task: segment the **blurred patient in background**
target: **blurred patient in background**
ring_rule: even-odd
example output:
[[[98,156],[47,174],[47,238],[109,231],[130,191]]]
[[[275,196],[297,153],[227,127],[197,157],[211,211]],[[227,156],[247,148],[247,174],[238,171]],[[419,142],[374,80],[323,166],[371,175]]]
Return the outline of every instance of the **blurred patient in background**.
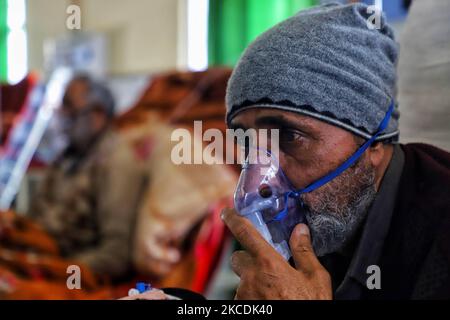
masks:
[[[114,100],[110,91],[104,86],[85,75],[78,75],[70,82],[65,93],[59,117],[68,142],[67,147],[50,167],[32,203],[30,215],[49,233],[54,237],[63,256],[89,267],[96,273],[116,277],[124,276],[130,265],[130,239],[142,178],[132,164],[132,156],[126,144],[112,129],[112,122],[114,114]]]

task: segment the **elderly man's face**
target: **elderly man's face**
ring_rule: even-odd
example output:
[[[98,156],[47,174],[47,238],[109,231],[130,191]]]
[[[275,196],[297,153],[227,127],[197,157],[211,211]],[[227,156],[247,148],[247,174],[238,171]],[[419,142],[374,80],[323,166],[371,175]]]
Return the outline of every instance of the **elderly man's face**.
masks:
[[[255,108],[244,111],[235,116],[231,124],[231,128],[279,129],[280,147],[279,161],[284,172],[297,189],[305,187],[335,169],[347,159],[358,149],[360,141],[347,131],[319,120],[294,113],[272,109],[259,109]],[[319,257],[329,253],[344,250],[352,239],[375,197],[376,191],[375,181],[376,171],[366,152],[357,163],[333,180],[320,188],[302,196],[307,208],[307,219],[312,233],[314,250]]]
[[[66,133],[72,146],[82,151],[86,148],[103,129],[107,123],[107,118],[103,109],[100,105],[97,107],[89,104],[89,99],[90,89],[87,81],[79,79],[75,79],[70,82],[66,90],[63,100],[63,104],[61,110],[62,121],[64,121]]]

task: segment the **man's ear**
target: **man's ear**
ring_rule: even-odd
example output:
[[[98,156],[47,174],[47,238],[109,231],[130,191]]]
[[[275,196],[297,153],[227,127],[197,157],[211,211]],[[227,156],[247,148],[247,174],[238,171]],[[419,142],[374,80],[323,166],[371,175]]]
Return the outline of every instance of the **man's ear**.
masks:
[[[389,164],[392,157],[394,147],[390,144],[385,144],[378,142],[374,144],[367,150],[368,154],[367,154],[370,162],[375,169],[376,173],[376,187],[378,191],[378,189],[385,172]]]
[[[369,160],[373,167],[377,168],[381,165],[386,154],[386,147],[383,143],[379,142],[376,142],[370,146],[368,149],[368,156]]]

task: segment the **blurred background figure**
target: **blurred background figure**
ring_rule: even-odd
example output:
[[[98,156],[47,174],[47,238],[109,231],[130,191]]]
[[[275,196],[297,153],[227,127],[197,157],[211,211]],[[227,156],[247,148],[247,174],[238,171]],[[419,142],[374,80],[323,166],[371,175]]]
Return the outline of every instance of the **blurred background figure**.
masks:
[[[410,12],[400,36],[401,47],[398,71],[399,83],[399,101],[402,120],[400,121],[401,141],[406,142],[419,141],[435,145],[446,150],[450,150],[450,92],[449,88],[450,80],[450,2],[446,0],[430,0],[426,1],[416,0],[411,4]]]
[[[67,138],[67,147],[48,169],[37,193],[33,198],[29,214],[54,237],[63,256],[86,265],[96,273],[115,277],[122,276],[129,267],[130,237],[134,215],[142,182],[132,163],[132,159],[122,141],[111,129],[112,120],[114,115],[114,100],[110,91],[103,85],[93,80],[88,75],[78,75],[70,82],[64,96],[58,119],[62,123],[63,133]]]

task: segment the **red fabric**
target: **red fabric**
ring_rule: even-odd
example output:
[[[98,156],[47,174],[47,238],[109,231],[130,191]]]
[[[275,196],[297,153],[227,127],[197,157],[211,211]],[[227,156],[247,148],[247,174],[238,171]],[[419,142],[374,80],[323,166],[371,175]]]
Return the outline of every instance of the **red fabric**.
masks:
[[[1,109],[0,111],[2,115],[1,120],[1,142],[2,144],[7,141],[8,135],[16,120],[20,115],[21,112],[26,104],[27,98],[37,81],[37,79],[32,73],[15,85],[0,84],[0,103]]]
[[[201,228],[198,238],[195,245],[194,253],[196,260],[196,269],[193,281],[192,290],[201,293],[205,292],[209,283],[217,268],[221,259],[223,250],[226,246],[228,238],[228,235],[226,227],[220,217],[222,209],[229,205],[224,202],[220,202],[212,207],[211,213]]]

